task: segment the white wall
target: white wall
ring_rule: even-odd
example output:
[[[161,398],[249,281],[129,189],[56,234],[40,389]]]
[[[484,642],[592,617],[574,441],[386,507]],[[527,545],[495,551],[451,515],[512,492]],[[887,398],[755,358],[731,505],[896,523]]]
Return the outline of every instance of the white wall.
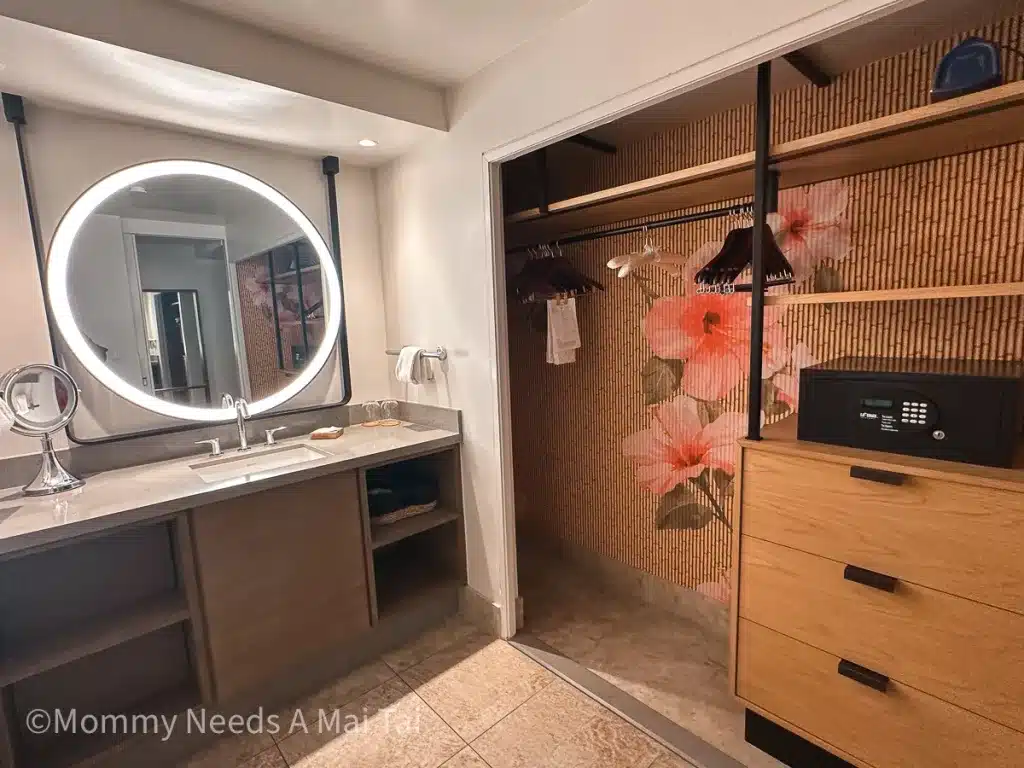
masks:
[[[499,395],[501,366],[497,351],[506,321],[495,306],[504,285],[495,285],[490,232],[489,181],[483,156],[494,159],[579,130],[587,124],[739,68],[873,14],[914,3],[883,0],[719,0],[710,4],[673,0],[593,0],[477,75],[451,95],[450,132],[380,171],[378,178],[389,343],[447,346],[453,353],[444,378],[433,388],[412,388],[407,397],[463,409],[465,430],[464,471],[470,586],[505,608],[505,629],[510,632],[514,574],[505,570],[504,543],[512,534],[502,515],[503,505],[511,510],[510,477],[502,471],[511,463],[509,439],[501,434],[502,401]]]
[[[139,162],[171,158],[201,159],[230,165],[260,178],[283,193],[305,212],[329,242],[326,192],[318,158],[271,151],[149,126],[131,124],[28,105],[26,139],[44,244],[47,248],[59,219],[74,200],[95,181],[113,171]],[[343,277],[346,286],[350,352],[352,357],[353,401],[388,393],[388,360],[386,356],[376,206],[371,171],[343,166],[337,178],[342,243]],[[6,122],[0,128],[0,236],[4,245],[5,275],[0,284],[0,370],[31,362],[48,362],[52,359],[33,247],[26,215],[13,132]],[[0,436],[0,458],[37,452],[37,441],[7,434]],[[325,385],[303,393],[310,398],[331,399]]]

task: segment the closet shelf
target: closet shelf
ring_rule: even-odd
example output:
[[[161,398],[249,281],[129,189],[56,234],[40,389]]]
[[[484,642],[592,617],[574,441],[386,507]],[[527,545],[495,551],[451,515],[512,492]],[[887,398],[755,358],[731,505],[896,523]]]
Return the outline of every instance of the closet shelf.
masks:
[[[766,305],[781,306],[835,304],[898,301],[913,301],[943,299],[986,297],[1015,296],[1024,295],[1024,282],[1010,282],[976,285],[946,286],[818,293],[766,296]]]
[[[56,642],[39,644],[6,654],[0,662],[0,687],[6,686],[167,627],[188,620],[190,615],[184,594],[172,593],[145,602],[103,619],[91,622],[77,630],[55,634]]]
[[[780,188],[788,188],[945,157],[1024,140],[1024,85],[1021,81],[773,146],[772,167],[781,172]],[[752,152],[550,204],[547,215],[535,208],[506,216],[509,247],[554,239],[569,232],[734,198],[750,197],[754,188]]]

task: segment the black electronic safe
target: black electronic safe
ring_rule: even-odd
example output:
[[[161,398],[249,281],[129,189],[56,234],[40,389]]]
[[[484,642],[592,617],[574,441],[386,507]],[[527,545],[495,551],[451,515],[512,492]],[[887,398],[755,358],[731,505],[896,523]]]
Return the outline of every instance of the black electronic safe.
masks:
[[[1024,366],[1015,362],[947,360],[896,360],[848,357],[804,368],[801,372],[798,423],[798,438],[802,440],[999,467],[1012,467],[1024,422]]]

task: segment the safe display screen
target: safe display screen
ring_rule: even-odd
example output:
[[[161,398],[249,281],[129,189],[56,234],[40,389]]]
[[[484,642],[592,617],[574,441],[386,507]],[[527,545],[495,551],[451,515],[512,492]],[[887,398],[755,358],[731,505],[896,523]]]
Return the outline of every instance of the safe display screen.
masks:
[[[861,400],[861,404],[863,407],[879,409],[891,409],[894,405],[894,401],[888,399],[866,398]]]

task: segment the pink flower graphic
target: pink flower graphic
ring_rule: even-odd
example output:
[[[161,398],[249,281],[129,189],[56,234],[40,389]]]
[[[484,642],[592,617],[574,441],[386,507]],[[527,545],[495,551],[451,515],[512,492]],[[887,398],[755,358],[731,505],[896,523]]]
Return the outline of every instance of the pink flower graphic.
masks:
[[[697,586],[696,591],[705,596],[716,601],[727,604],[730,602],[731,594],[731,581],[728,571],[723,571],[717,581],[703,583]]]
[[[749,362],[750,324],[750,310],[747,298],[742,295],[699,294],[689,297],[666,297],[655,302],[644,320],[644,332],[653,352],[661,358],[683,360],[685,365],[680,385],[685,393],[703,400],[717,400],[726,396],[745,376]],[[782,368],[789,356],[781,329],[778,324],[783,312],[769,307],[765,314],[765,359],[762,376],[766,379]]]
[[[768,215],[768,222],[775,234],[778,245],[793,267],[796,281],[800,282],[813,276],[815,269],[826,259],[839,260],[848,255],[851,249],[851,231],[845,215],[849,200],[848,189],[842,181],[836,180],[815,185],[807,189],[794,188],[779,193],[779,211]]]
[[[789,373],[781,373],[774,378],[773,382],[776,386],[778,399],[790,406],[795,413],[798,409],[800,371],[806,367],[817,363],[808,346],[801,341],[793,348]]]
[[[697,477],[707,468],[718,468],[734,474],[734,444],[743,431],[746,416],[736,412],[724,414],[707,426],[702,425],[695,400],[681,396],[655,408],[650,427],[625,438],[623,442],[623,455],[635,463],[637,480],[649,490],[659,495],[664,495],[680,484]]]

